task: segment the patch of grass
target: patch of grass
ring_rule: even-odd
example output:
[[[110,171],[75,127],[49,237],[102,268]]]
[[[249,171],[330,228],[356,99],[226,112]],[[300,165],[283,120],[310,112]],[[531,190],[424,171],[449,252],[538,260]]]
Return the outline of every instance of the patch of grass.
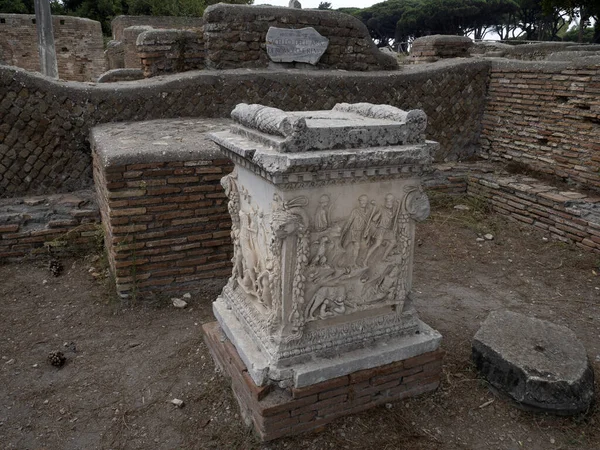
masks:
[[[500,224],[497,218],[493,213],[490,203],[484,198],[478,196],[468,195],[453,195],[444,193],[430,192],[431,215],[430,220],[436,223],[440,223],[453,222],[465,226],[479,234],[484,234],[488,233],[497,234],[500,229]],[[460,204],[468,207],[468,210],[463,210],[453,209]]]
[[[96,224],[93,236],[90,236],[86,243],[77,242],[81,237],[80,233],[85,225],[81,225],[70,230],[63,234],[58,236],[51,240],[44,242],[43,247],[35,249],[30,253],[34,256],[46,253],[56,256],[61,256],[81,258],[92,253],[98,253],[102,252],[104,239],[104,231],[101,224]]]

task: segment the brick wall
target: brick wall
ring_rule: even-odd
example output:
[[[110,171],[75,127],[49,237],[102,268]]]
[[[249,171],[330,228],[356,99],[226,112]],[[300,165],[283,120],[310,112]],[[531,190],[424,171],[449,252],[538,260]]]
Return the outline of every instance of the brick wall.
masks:
[[[121,296],[144,298],[166,292],[181,291],[202,280],[230,276],[233,251],[230,240],[231,220],[227,207],[227,200],[219,180],[233,169],[232,163],[220,155],[215,144],[201,138],[205,126],[194,122],[179,120],[120,125],[107,125],[93,129],[94,157],[94,178],[105,234],[105,244],[111,269],[115,277],[117,290]],[[176,136],[169,146],[161,147],[161,153],[155,157],[145,155],[152,152],[153,143],[165,135]],[[129,140],[136,140],[133,152],[127,152],[118,142],[126,132]],[[178,145],[191,139],[195,143],[185,150]]]
[[[152,30],[144,32],[138,36],[136,47],[137,51],[137,57],[140,62],[145,77],[151,77],[164,74],[182,72],[192,70],[203,69],[205,61],[203,34],[189,30]]]
[[[269,27],[288,28],[299,28],[312,27],[323,36],[329,39],[329,45],[319,62],[319,66],[326,68],[363,71],[370,70],[394,70],[398,68],[398,62],[394,56],[384,54],[376,48],[365,25],[359,20],[350,15],[332,11],[290,9],[285,7],[259,7],[240,5],[218,4],[207,8],[204,15],[204,39],[206,47],[206,67],[220,69],[247,67],[257,68],[269,66],[269,58],[266,52],[266,37]]]
[[[594,189],[600,189],[600,58],[585,58],[572,63],[558,62],[537,63],[495,60],[493,63],[481,138],[481,148],[483,155],[493,160],[518,162],[531,170],[547,174]]]
[[[469,50],[473,46],[473,41],[469,38],[465,36],[433,35],[418,38],[414,40],[411,47],[410,56],[406,61],[410,63],[417,63],[432,62],[442,58],[470,57]]]
[[[107,47],[104,53],[106,62],[106,70],[110,70],[124,68],[124,47],[122,41],[108,41]]]
[[[467,194],[483,198],[489,202],[494,212],[502,215],[515,222],[533,227],[548,233],[554,239],[576,245],[584,249],[600,252],[600,197],[570,190],[562,191],[548,184],[533,178],[521,176],[476,176],[470,175],[468,181]]]
[[[149,16],[117,16],[111,23],[113,38],[113,42],[119,42],[123,49],[123,67],[128,68],[140,68],[140,59],[137,54],[136,43],[137,36],[144,30],[153,29],[181,29],[194,30],[198,31],[202,29],[204,23],[202,17],[181,17]],[[119,67],[107,67],[110,69]]]
[[[208,71],[183,73],[163,78],[130,82],[92,85],[80,83],[63,83],[7,66],[0,66],[0,198],[36,193],[66,192],[92,186],[91,161],[88,138],[90,128],[99,123],[178,117],[228,117],[235,105],[241,102],[263,104],[289,110],[308,110],[329,109],[339,102],[360,102],[385,103],[404,109],[422,108],[428,115],[427,137],[442,144],[436,159],[467,157],[476,150],[490,62],[484,61],[455,61],[448,60],[430,65],[415,65],[396,72],[350,73],[337,71],[281,72],[258,70],[250,72],[228,71]]]
[[[478,162],[476,163],[452,163],[435,165],[435,170],[424,178],[423,184],[430,193],[464,194],[482,199],[488,202],[492,211],[524,226],[529,226],[545,233],[552,239],[576,245],[584,249],[600,253],[600,195],[588,192],[581,192],[564,187],[560,188],[549,183],[526,175],[515,175],[499,169],[498,165]]]
[[[65,251],[87,251],[98,246],[100,213],[92,191],[81,191],[72,193],[38,197],[31,197],[0,200],[0,263],[18,259],[36,252],[43,256],[48,255],[48,248],[52,249],[52,254],[60,254]]]
[[[67,16],[52,16],[59,78],[64,80],[81,81],[94,81],[105,69],[105,63],[102,30],[99,22],[83,18]],[[8,64],[28,70],[39,72],[40,66],[35,15],[0,14],[0,60]]]
[[[600,45],[571,42],[528,42],[524,41],[516,42],[514,41],[510,44],[488,41],[481,41],[474,43],[470,50],[471,54],[484,56],[501,57],[512,59],[528,61],[541,61],[545,60],[551,55],[564,52],[587,51],[600,51]]]
[[[141,69],[141,62],[136,48],[137,37],[141,34],[146,31],[152,30],[153,28],[149,26],[131,26],[123,30],[123,37],[121,41],[123,48],[123,56],[124,68],[130,68]]]

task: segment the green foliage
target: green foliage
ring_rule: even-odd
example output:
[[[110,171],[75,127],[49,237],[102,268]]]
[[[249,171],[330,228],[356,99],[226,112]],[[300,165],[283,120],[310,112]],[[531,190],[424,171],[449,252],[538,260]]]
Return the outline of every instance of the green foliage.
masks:
[[[0,13],[27,14],[35,14],[34,1],[32,0],[0,0]],[[53,14],[63,14],[64,12],[63,4],[58,0],[50,0],[51,10]]]
[[[565,41],[579,42],[579,29],[578,27],[568,31],[563,35],[562,40]],[[585,42],[589,43],[593,42],[595,33],[594,27],[587,27],[583,30],[581,42]]]
[[[431,34],[470,35],[477,39],[483,39],[489,30],[495,30],[504,39],[517,38],[531,40],[558,40],[574,17],[581,17],[582,22],[589,25],[593,17],[599,23],[600,0],[388,0],[363,9],[343,8],[338,10],[352,15],[358,18],[366,25],[374,39],[381,45],[388,45],[393,41],[410,41],[418,37]],[[600,27],[596,26],[596,39],[600,38]]]
[[[365,9],[351,12],[355,16],[365,23],[371,33],[372,37],[380,41],[381,45],[388,45],[392,40],[399,41],[408,41],[420,36],[431,34],[463,35],[469,32],[474,32],[476,39],[481,39],[487,29],[500,22],[503,15],[512,13],[518,8],[514,0],[389,0]]]
[[[331,10],[332,8],[332,6],[330,2],[320,2],[318,6],[318,9],[321,10]]]
[[[23,0],[0,0],[0,13],[28,14],[34,13],[30,11],[27,6]]]
[[[205,0],[128,0],[129,9],[127,14],[134,15],[174,16],[202,16],[206,5]]]
[[[118,15],[123,14],[127,12],[127,4],[121,0],[64,0],[63,5],[64,13],[70,15],[92,19],[100,22],[102,27],[103,33],[107,35],[111,33],[110,24],[111,20]]]

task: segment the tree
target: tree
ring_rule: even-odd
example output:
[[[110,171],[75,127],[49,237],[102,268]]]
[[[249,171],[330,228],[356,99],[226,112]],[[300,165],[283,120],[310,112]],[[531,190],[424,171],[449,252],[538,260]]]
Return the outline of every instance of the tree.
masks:
[[[0,0],[0,13],[26,14],[31,13],[25,4],[22,0]]]
[[[63,0],[64,13],[70,15],[88,18],[100,22],[102,27],[103,33],[107,35],[111,34],[111,28],[110,23],[115,16],[127,13],[127,4],[125,0]]]
[[[514,0],[389,0],[359,11],[351,12],[365,23],[373,38],[377,40],[380,45],[389,45],[390,41],[408,41],[424,35],[437,34],[464,35],[470,33],[474,34],[475,39],[482,39],[489,30],[502,21],[503,17],[515,12],[518,7]]]
[[[361,20],[367,27],[372,38],[377,41],[379,46],[389,46],[391,41],[397,40],[396,26],[406,8],[407,3],[419,0],[389,0],[374,5],[368,8],[357,11],[352,14]]]
[[[600,29],[599,25],[600,15],[600,2],[597,0],[542,0],[542,6],[544,13],[549,14],[558,10],[564,11],[572,18],[579,18],[578,37],[578,41],[582,43],[584,30],[590,25],[591,21],[590,19],[594,19],[595,23],[596,34],[594,42],[600,41]]]
[[[332,8],[332,4],[329,2],[320,2],[317,9],[322,10],[331,10]]]
[[[0,13],[28,14],[35,14],[34,4],[34,0],[0,0]],[[62,5],[58,0],[50,0],[51,9],[53,14],[61,14],[63,10]]]
[[[127,14],[134,15],[174,16],[202,16],[206,5],[205,0],[128,0],[129,9]]]

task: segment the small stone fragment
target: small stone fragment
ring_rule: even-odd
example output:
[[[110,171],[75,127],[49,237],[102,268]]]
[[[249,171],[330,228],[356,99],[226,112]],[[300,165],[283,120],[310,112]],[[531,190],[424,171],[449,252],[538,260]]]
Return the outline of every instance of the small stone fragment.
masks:
[[[486,240],[483,238],[478,237],[477,239],[476,237],[476,242],[483,242]]]
[[[171,300],[174,307],[181,309],[186,308],[187,306],[187,302],[181,299],[177,298],[172,298]]]
[[[493,240],[494,238],[494,236],[492,234],[488,233],[489,234],[485,234],[484,237],[487,240]]]
[[[171,400],[171,403],[178,407],[178,408],[182,408],[184,405],[184,401],[176,398],[175,398]]]
[[[185,293],[183,296],[184,299],[191,299],[191,294],[189,293]]]
[[[462,211],[469,211],[471,208],[468,206],[463,204],[459,204],[454,206],[454,209]]]

